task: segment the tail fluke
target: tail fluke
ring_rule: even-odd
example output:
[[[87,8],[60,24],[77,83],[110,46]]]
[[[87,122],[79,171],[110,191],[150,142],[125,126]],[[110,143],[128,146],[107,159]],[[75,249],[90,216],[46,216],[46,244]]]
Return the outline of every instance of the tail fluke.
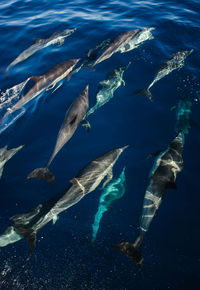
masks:
[[[112,247],[117,249],[123,253],[129,258],[135,262],[139,267],[142,267],[143,263],[143,259],[141,249],[141,245],[139,246],[134,246],[134,244],[132,243],[126,242],[122,242],[122,243],[114,245],[112,245]]]
[[[145,96],[148,97],[151,102],[153,102],[153,97],[149,89],[142,89],[134,91],[134,94],[140,94]]]
[[[50,172],[48,168],[38,168],[34,170],[27,176],[27,179],[34,178],[38,179],[45,180],[49,183],[54,185],[55,179],[54,175]]]
[[[30,247],[30,254],[31,256],[36,246],[36,233],[33,229],[24,227],[22,226],[23,227],[19,227],[21,226],[14,228],[17,233],[24,237],[27,241]]]
[[[84,67],[89,69],[93,71],[95,71],[95,69],[93,65],[84,65]]]

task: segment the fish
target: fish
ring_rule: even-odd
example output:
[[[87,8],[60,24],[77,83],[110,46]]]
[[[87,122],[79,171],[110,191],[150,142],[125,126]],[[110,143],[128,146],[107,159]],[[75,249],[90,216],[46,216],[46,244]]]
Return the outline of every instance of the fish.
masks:
[[[36,235],[39,230],[49,222],[54,220],[60,213],[66,210],[77,203],[88,194],[96,189],[104,179],[104,178],[108,177],[118,159],[121,154],[128,146],[125,146],[121,148],[114,149],[104,154],[90,162],[82,169],[79,172],[76,177],[70,180],[71,185],[63,192],[55,196],[49,200],[42,203],[33,208],[24,214],[19,214],[12,217],[10,219],[14,225],[9,225],[0,237],[0,247],[4,247],[8,245],[16,242],[24,238],[26,239],[30,247],[31,255],[36,247]]]
[[[165,194],[168,189],[177,189],[175,182],[177,175],[183,168],[183,155],[182,157],[184,142],[184,134],[180,132],[172,141],[166,150],[159,154],[150,173],[149,183],[148,184],[145,192],[143,206],[141,215],[140,220],[139,229],[139,233],[137,237],[134,242],[122,242],[118,244],[113,245],[112,247],[117,249],[127,256],[129,258],[135,262],[139,267],[142,267],[143,263],[142,249],[143,241],[145,234],[148,230],[151,223],[162,201]]]
[[[67,112],[58,134],[55,147],[51,156],[45,168],[38,168],[33,170],[27,177],[28,179],[33,178],[41,179],[46,181],[52,184],[54,184],[55,180],[55,178],[48,168],[57,154],[70,139],[73,135],[77,128],[79,124],[83,119],[85,115],[89,105],[88,94],[88,88],[89,86],[87,85],[83,92],[78,96],[71,106]]]
[[[129,42],[124,45],[123,44],[119,50],[120,53],[125,53],[130,51],[134,49],[139,47],[141,45],[146,41],[149,40],[154,39],[154,38],[151,32],[152,31],[156,29],[153,27],[143,27],[137,34],[133,36],[133,38],[129,40]]]
[[[7,147],[8,147],[6,144],[6,146],[0,149],[0,178],[2,177],[3,171],[4,166],[7,162],[9,160],[20,150],[24,147],[24,145],[18,146],[20,147],[13,148],[8,150]]]
[[[127,31],[123,33],[121,33],[118,37],[114,39],[102,53],[92,65],[86,67],[89,68],[92,70],[94,70],[94,66],[103,61],[109,58],[115,53],[119,51],[122,45],[124,45],[130,41],[134,36],[135,35],[137,34],[139,30],[137,29],[135,30]]]
[[[21,53],[20,53],[18,57],[13,60],[8,66],[6,70],[7,74],[10,69],[11,68],[17,64],[25,60],[31,56],[38,51],[51,45],[57,44],[62,45],[64,42],[66,37],[70,36],[73,33],[78,29],[75,28],[73,29],[67,29],[61,32],[57,32],[48,37],[44,39],[35,39],[35,43],[29,47]]]
[[[169,74],[173,71],[177,69],[180,70],[184,65],[185,60],[194,50],[192,49],[190,50],[188,50],[180,51],[176,53],[168,60],[161,66],[152,82],[150,84],[147,88],[148,89],[140,89],[135,91],[134,94],[140,94],[144,95],[149,98],[150,101],[153,101],[153,97],[150,91],[150,88],[157,82]]]
[[[2,122],[4,121],[6,116],[20,109],[25,105],[36,97],[45,90],[49,90],[54,88],[58,82],[62,80],[63,78],[68,77],[68,81],[71,76],[70,74],[74,67],[78,62],[81,59],[70,59],[58,64],[43,75],[39,76],[35,76],[29,77],[29,80],[31,80],[35,82],[35,83],[28,91],[25,95],[21,97],[19,101],[14,105],[10,108],[7,109],[7,111],[3,117],[1,121]]]
[[[96,96],[96,103],[87,113],[85,117],[85,120],[93,113],[98,109],[108,102],[109,100],[113,98],[115,90],[123,84],[125,87],[125,81],[123,80],[123,76],[124,72],[128,69],[131,63],[130,61],[126,66],[120,67],[111,71],[108,75],[106,80],[101,81],[99,84],[99,88],[98,92]]]
[[[124,167],[119,177],[116,179],[112,181],[112,171],[111,174],[104,183],[102,187],[104,188],[99,200],[99,203],[98,210],[95,216],[93,225],[92,226],[93,231],[92,234],[92,242],[93,244],[95,240],[97,235],[101,219],[102,219],[103,215],[111,206],[114,201],[118,199],[122,198],[125,193],[126,188],[125,167]],[[105,184],[108,183],[107,185]]]
[[[110,43],[110,39],[106,39],[97,44],[94,48],[90,49],[85,52],[86,54],[86,56],[81,63],[78,68],[74,69],[72,72],[72,74],[74,74],[80,71],[81,68],[85,66],[91,65],[91,63],[95,61],[102,50]]]

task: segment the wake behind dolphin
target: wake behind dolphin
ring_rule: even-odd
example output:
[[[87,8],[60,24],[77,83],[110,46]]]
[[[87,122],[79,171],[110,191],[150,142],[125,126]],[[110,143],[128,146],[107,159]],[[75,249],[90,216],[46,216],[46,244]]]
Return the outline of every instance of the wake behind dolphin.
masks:
[[[94,222],[92,226],[93,230],[92,235],[92,242],[94,242],[96,238],[98,231],[101,219],[102,219],[104,213],[109,210],[109,208],[115,200],[122,198],[125,192],[126,186],[125,172],[125,168],[124,167],[119,177],[111,182],[104,188],[103,192],[100,197],[99,202],[98,210],[95,216]],[[111,179],[112,178],[112,174],[111,173],[110,178]]]
[[[78,96],[67,112],[66,116],[59,131],[57,138],[56,144],[53,152],[45,168],[38,168],[32,171],[27,177],[28,179],[30,178],[34,178],[46,180],[48,182],[53,184],[55,180],[55,179],[54,175],[50,172],[48,168],[53,160],[57,154],[73,135],[77,128],[79,124],[83,119],[85,115],[89,105],[88,94],[88,85],[87,85],[83,92]]]
[[[29,211],[29,212],[11,217],[10,219],[14,224],[14,226],[9,226],[0,237],[0,247],[4,247],[10,244],[18,241],[24,237],[30,245],[31,255],[36,246],[36,235],[39,229],[40,229],[56,217],[62,212],[66,210],[80,201],[84,197],[88,194],[96,189],[106,176],[108,176],[118,159],[121,154],[128,146],[126,146],[121,148],[115,149],[108,152],[95,159],[89,163],[79,172],[77,176],[69,181],[73,184],[62,193],[39,205]]]
[[[31,56],[38,51],[42,49],[51,45],[57,44],[62,45],[64,42],[65,38],[69,36],[76,31],[76,28],[72,29],[67,29],[61,32],[57,32],[45,39],[36,39],[34,44],[32,45],[21,53],[20,54],[17,58],[12,61],[8,67],[7,66],[6,72],[8,72],[10,68],[21,62],[25,60]]]
[[[153,97],[150,91],[150,88],[157,82],[169,74],[173,71],[177,69],[181,69],[184,65],[184,62],[187,57],[193,52],[193,49],[189,50],[191,51],[181,51],[176,53],[160,68],[155,77],[148,87],[145,89],[136,90],[134,93],[137,94],[141,94],[146,96],[152,101],[153,101]]]
[[[140,219],[140,226],[139,235],[133,243],[127,242],[123,242],[112,246],[117,249],[134,261],[137,265],[141,267],[143,263],[143,259],[141,250],[145,234],[148,230],[151,223],[160,205],[167,190],[171,188],[176,190],[176,185],[175,183],[177,175],[183,168],[183,159],[182,155],[184,143],[184,135],[181,131],[174,139],[166,150],[159,155],[155,162],[150,174],[149,182],[145,193],[142,212]]]

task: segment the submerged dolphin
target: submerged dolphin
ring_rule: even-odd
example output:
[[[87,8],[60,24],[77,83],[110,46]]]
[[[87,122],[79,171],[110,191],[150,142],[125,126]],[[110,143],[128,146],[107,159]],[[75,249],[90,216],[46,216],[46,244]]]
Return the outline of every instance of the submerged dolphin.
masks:
[[[173,140],[169,146],[166,151],[162,152],[154,163],[150,177],[149,183],[145,193],[142,212],[140,220],[140,228],[139,235],[133,243],[127,242],[123,242],[119,244],[112,246],[119,250],[135,262],[138,266],[142,266],[143,260],[141,250],[145,233],[148,231],[150,224],[154,217],[157,211],[166,192],[170,188],[176,188],[175,182],[177,175],[177,173],[181,171],[183,167],[183,160],[182,156],[184,141],[184,135],[181,131],[177,137]]]
[[[100,196],[98,210],[95,216],[94,222],[92,226],[93,230],[92,235],[92,242],[94,242],[99,228],[100,222],[104,213],[106,212],[115,200],[122,198],[125,192],[126,183],[125,172],[125,168],[123,168],[123,170],[118,178],[114,180],[107,185],[103,191],[102,195]],[[107,182],[112,179],[112,175],[105,181]],[[105,182],[104,185],[105,187]]]
[[[98,44],[93,48],[86,51],[86,56],[81,63],[79,67],[73,70],[72,74],[79,72],[80,69],[85,66],[91,65],[91,63],[95,61],[102,50],[110,43],[110,39],[106,39]]]
[[[36,39],[34,44],[32,45],[21,53],[20,54],[17,58],[13,60],[7,68],[6,71],[8,72],[10,68],[21,62],[25,60],[38,51],[42,49],[51,45],[56,44],[62,45],[64,42],[65,38],[69,36],[77,30],[76,28],[72,29],[67,29],[61,32],[57,32],[45,39]]]
[[[134,92],[136,94],[141,94],[146,96],[152,101],[153,101],[153,97],[150,91],[150,88],[157,82],[164,77],[169,74],[173,71],[177,69],[181,69],[184,65],[184,62],[187,56],[188,57],[193,51],[193,49],[189,50],[191,51],[181,51],[176,53],[163,65],[161,67],[157,73],[155,77],[148,87],[147,89],[141,89]]]
[[[139,30],[137,28],[136,30],[128,31],[121,34],[110,43],[109,45],[98,58],[93,64],[93,65],[87,67],[90,68],[93,70],[94,70],[94,66],[103,61],[109,58],[115,53],[119,51],[121,47],[127,43],[137,34]]]
[[[178,104],[177,111],[177,118],[176,131],[178,132],[182,131],[184,134],[188,134],[189,130],[191,126],[191,123],[192,103],[191,99],[187,98],[189,97],[184,97],[186,98],[181,99]]]
[[[64,78],[67,77],[71,76],[70,74],[74,67],[80,59],[71,59],[69,60],[68,60],[58,64],[54,67],[45,73],[44,75],[31,77],[29,79],[34,81],[35,83],[28,91],[15,105],[8,109],[2,120],[3,121],[6,116],[22,108],[22,107],[33,99],[46,89],[47,90],[54,88],[56,84]]]
[[[30,178],[34,178],[46,180],[48,182],[53,184],[55,180],[55,179],[54,175],[50,172],[48,168],[53,160],[57,154],[73,135],[77,128],[79,124],[83,119],[85,115],[89,105],[88,94],[88,85],[87,85],[83,92],[78,96],[67,112],[64,120],[58,134],[55,147],[53,152],[45,168],[38,168],[32,171],[27,177],[28,179]]]
[[[72,185],[64,191],[64,193],[58,195],[42,204],[40,204],[28,212],[24,214],[14,216],[9,219],[14,222],[14,226],[8,227],[5,231],[0,237],[0,248],[16,242],[24,237],[28,242],[30,246],[31,252],[35,249],[36,245],[36,235],[38,230],[44,226],[51,220],[55,219],[58,215],[80,201],[84,197],[88,194],[96,189],[101,182],[111,171],[116,162],[121,154],[127,147],[126,145],[125,147],[113,150],[106,153],[92,161],[81,170],[76,177],[71,180]]]
[[[129,42],[124,45],[122,45],[119,51],[120,53],[124,53],[132,50],[138,47],[144,43],[145,41],[150,40],[154,38],[151,32],[151,31],[155,29],[154,27],[145,27],[141,29]]]
[[[129,61],[128,65],[121,67],[118,68],[109,72],[107,79],[100,82],[99,85],[99,90],[96,96],[96,103],[87,113],[85,117],[85,119],[86,119],[99,108],[109,101],[112,97],[113,98],[115,90],[119,87],[120,87],[122,83],[125,85],[125,83],[123,79],[123,75],[126,70],[127,70],[131,63]]]
[[[1,178],[3,171],[4,166],[6,162],[10,159],[20,150],[25,146],[23,145],[19,146],[19,147],[8,150],[7,151],[7,146],[4,147],[0,149],[0,178]]]

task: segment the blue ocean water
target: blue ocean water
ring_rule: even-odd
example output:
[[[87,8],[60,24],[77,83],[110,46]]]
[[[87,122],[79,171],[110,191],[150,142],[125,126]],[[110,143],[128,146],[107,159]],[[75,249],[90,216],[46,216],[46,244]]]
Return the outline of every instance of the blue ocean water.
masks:
[[[0,4],[0,62],[2,71],[25,49],[33,44],[33,38],[44,38],[58,31],[77,27],[76,32],[66,39],[62,46],[51,46],[39,51],[28,59],[12,68],[8,80],[3,73],[0,75],[1,93],[32,76],[41,75],[58,63],[71,58],[84,57],[86,51],[104,39],[117,37],[121,32],[144,27],[156,27],[153,32],[154,39],[146,42],[138,48],[124,54],[115,54],[109,59],[97,65],[94,72],[85,68],[74,74],[69,82],[65,81],[62,87],[55,91],[35,100],[22,117],[1,134],[0,147],[8,145],[10,149],[25,143],[25,147],[6,164],[0,183],[1,190],[0,201],[0,227],[1,233],[10,223],[9,219],[12,215],[23,213],[67,188],[70,180],[90,161],[109,150],[129,144],[130,146],[121,156],[114,168],[114,176],[118,177],[124,166],[126,166],[126,193],[103,217],[95,244],[91,246],[92,225],[100,194],[99,189],[88,195],[76,205],[61,214],[56,224],[50,223],[39,231],[36,250],[30,259],[29,248],[25,240],[0,249],[0,289],[172,289],[199,289],[200,244],[199,223],[199,172],[200,120],[199,113],[200,97],[199,66],[200,62],[199,45],[200,22],[199,18],[200,4],[198,0],[184,1],[54,1],[48,0],[36,1],[2,0]],[[177,178],[177,190],[168,191],[145,238],[143,253],[145,266],[140,270],[131,260],[110,246],[121,241],[133,241],[137,235],[138,223],[149,172],[153,164],[153,159],[145,160],[149,153],[166,148],[175,135],[176,112],[170,110],[184,96],[190,97],[193,103],[192,117],[194,125],[186,137],[184,149],[184,168]],[[88,83],[90,107],[94,105],[99,82],[105,79],[108,72],[120,66],[127,65],[130,60],[132,66],[123,74],[126,85],[117,89],[112,99],[90,117],[91,129],[90,133],[79,127],[72,138],[60,152],[52,164],[51,169],[57,178],[54,186],[38,180],[27,180],[26,176],[35,168],[45,166],[54,147],[57,134],[65,115],[66,110]],[[183,68],[172,73],[158,82],[151,90],[154,97],[153,103],[143,96],[132,94],[136,90],[148,86],[162,63],[178,50],[195,50],[186,60]]]

